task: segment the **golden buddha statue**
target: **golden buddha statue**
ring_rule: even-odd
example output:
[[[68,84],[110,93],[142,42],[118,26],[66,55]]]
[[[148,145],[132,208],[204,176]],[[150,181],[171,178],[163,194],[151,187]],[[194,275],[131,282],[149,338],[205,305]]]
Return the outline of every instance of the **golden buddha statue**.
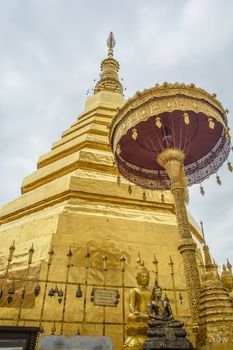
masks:
[[[142,346],[147,337],[148,307],[152,300],[152,296],[151,289],[148,287],[149,283],[149,272],[144,264],[141,260],[136,277],[137,287],[130,290],[129,304],[130,312],[128,319],[128,323],[126,329],[127,338],[125,342],[124,347],[129,347],[131,350],[135,348],[138,349],[142,348]]]

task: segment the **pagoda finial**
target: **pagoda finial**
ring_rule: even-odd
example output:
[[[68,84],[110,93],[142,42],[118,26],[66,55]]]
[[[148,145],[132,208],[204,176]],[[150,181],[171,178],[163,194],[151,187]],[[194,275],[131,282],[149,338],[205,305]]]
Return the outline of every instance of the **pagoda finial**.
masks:
[[[113,54],[113,49],[116,43],[112,32],[111,31],[107,40],[108,53],[108,57],[102,61],[101,66],[101,71],[100,78],[96,85],[94,90],[94,94],[95,94],[101,91],[105,91],[114,92],[118,93],[123,94],[123,89],[118,77],[119,63],[114,59]]]
[[[203,250],[204,256],[205,268],[208,269],[212,269],[214,268],[214,264],[213,264],[209,250],[209,248],[207,244],[206,243],[205,237],[204,230],[203,222],[201,220],[200,225],[201,223],[201,228],[204,241]]]
[[[113,49],[115,46],[116,42],[114,38],[113,32],[110,32],[109,36],[106,42],[107,42],[108,52],[108,57],[113,57]]]

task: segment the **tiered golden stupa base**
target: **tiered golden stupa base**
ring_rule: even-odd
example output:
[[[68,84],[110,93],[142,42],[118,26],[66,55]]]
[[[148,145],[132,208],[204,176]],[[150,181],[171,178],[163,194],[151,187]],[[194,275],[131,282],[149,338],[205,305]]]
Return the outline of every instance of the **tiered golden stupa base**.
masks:
[[[199,327],[197,333],[197,347],[201,350],[233,350],[233,306],[230,298],[222,284],[212,270],[206,274],[206,279],[202,286],[199,304]]]

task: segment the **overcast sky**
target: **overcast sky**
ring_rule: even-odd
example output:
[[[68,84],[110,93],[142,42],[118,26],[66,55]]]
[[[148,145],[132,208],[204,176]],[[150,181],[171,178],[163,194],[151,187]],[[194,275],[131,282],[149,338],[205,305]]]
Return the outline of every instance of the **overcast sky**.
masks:
[[[20,188],[23,178],[35,170],[38,157],[49,150],[53,142],[60,138],[62,131],[69,128],[83,110],[87,90],[94,88],[94,79],[98,78],[100,61],[106,56],[106,38],[111,30],[116,38],[115,56],[120,64],[120,75],[126,88],[125,94],[127,98],[137,91],[165,81],[193,83],[204,88],[211,93],[215,92],[224,106],[229,109],[229,126],[233,129],[233,0],[227,0],[91,0],[0,0],[0,165],[0,206],[20,195]],[[222,179],[222,186],[217,185],[214,176],[203,184],[206,192],[205,198],[200,195],[198,186],[191,187],[189,209],[196,220],[204,222],[205,234],[213,256],[222,264],[227,256],[233,264],[233,177],[225,163],[219,174]],[[233,152],[229,158],[233,164]]]

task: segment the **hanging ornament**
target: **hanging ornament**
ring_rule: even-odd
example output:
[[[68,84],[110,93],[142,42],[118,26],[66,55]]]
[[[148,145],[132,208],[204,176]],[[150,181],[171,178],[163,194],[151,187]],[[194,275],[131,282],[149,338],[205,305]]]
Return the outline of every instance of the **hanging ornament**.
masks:
[[[164,203],[165,201],[165,197],[163,193],[161,195],[161,202]]]
[[[146,192],[144,190],[143,195],[143,200],[146,200]]]
[[[121,146],[118,144],[116,148],[116,151],[117,155],[120,155],[121,151]]]
[[[219,176],[217,174],[216,176],[216,180],[218,185],[221,186],[222,182]]]
[[[202,185],[200,185],[200,192],[202,195],[203,197],[205,195],[205,191]]]
[[[135,141],[136,140],[138,135],[137,132],[136,128],[133,128],[132,131],[132,137]]]
[[[188,125],[190,121],[189,116],[187,112],[186,111],[183,115],[184,123]]]
[[[232,172],[233,170],[233,168],[231,162],[228,161],[227,165],[230,172]]]
[[[120,175],[118,175],[117,178],[117,183],[119,186],[121,181],[120,180]]]
[[[209,117],[208,120],[209,128],[214,129],[215,125],[214,120],[213,122],[213,118]]]
[[[156,126],[159,128],[161,128],[162,125],[160,117],[156,117]]]
[[[78,283],[78,288],[76,292],[76,296],[77,298],[81,298],[82,296],[82,292],[80,283]]]
[[[128,193],[131,194],[132,192],[132,188],[130,184],[128,187]]]
[[[34,293],[35,297],[38,297],[40,293],[41,288],[39,283],[37,281],[36,287],[35,285]]]
[[[233,153],[233,147],[232,145],[231,150]]]
[[[225,136],[227,141],[230,142],[231,138],[230,135],[229,128],[225,130]]]

